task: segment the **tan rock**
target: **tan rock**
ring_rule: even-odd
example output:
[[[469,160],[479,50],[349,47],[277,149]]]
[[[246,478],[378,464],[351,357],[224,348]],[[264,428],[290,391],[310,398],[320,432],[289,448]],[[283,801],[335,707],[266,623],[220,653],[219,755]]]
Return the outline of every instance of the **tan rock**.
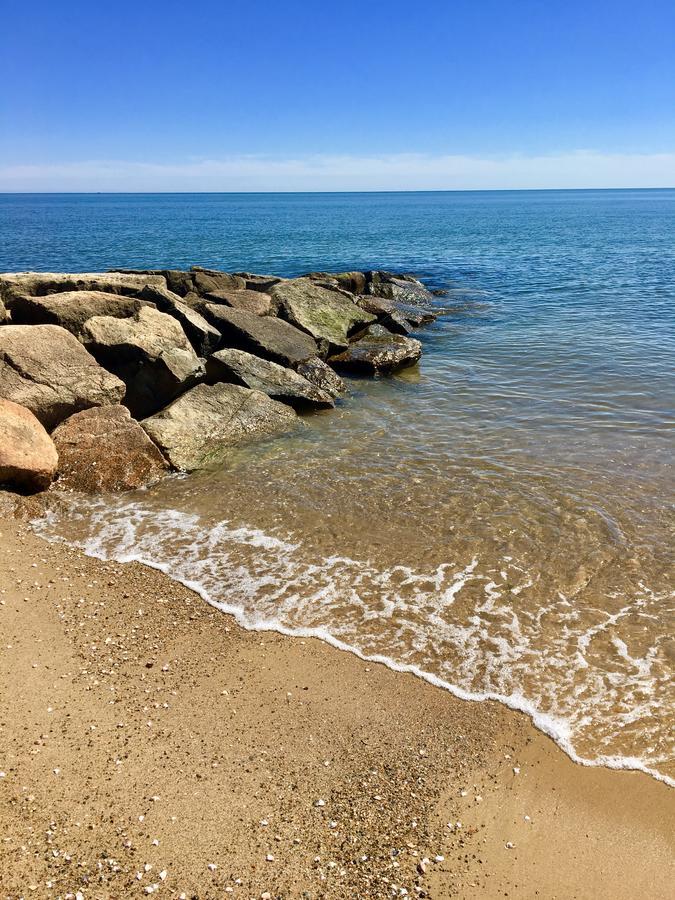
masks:
[[[9,400],[0,398],[0,483],[7,484],[31,492],[46,489],[56,473],[58,456],[54,443],[43,426],[30,410]]]
[[[0,396],[27,407],[49,431],[73,413],[92,407],[118,404],[124,396],[125,386],[121,380],[100,366],[75,337],[63,328],[53,325],[5,325],[0,328]]]
[[[145,301],[121,295],[97,291],[67,291],[43,296],[21,295],[10,300],[13,324],[52,324],[61,326],[77,336],[81,334],[84,323],[93,316],[109,316],[120,318],[132,317],[144,305],[148,305]]]
[[[75,414],[62,423],[53,433],[52,437],[59,454],[59,486],[86,492],[112,492],[134,489],[159,479],[170,468],[165,459],[138,422],[132,419],[126,406],[94,408]]]
[[[148,283],[166,287],[166,280],[162,274],[100,273],[54,273],[20,272],[19,273],[0,273],[0,298],[6,300],[17,295],[43,295],[61,292],[85,290],[90,291],[98,291],[135,297]]]
[[[103,366],[117,375],[127,386],[125,402],[134,416],[140,417],[154,413],[198,381],[204,374],[203,367],[179,322],[171,316],[150,307],[144,307],[132,318],[92,317],[84,324],[83,341],[92,354]]]

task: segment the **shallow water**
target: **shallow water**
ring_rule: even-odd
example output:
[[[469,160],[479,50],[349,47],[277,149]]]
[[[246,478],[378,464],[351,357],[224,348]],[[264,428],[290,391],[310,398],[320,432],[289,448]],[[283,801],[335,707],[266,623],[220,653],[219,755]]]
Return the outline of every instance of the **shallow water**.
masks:
[[[673,425],[675,418],[675,191],[369,195],[240,195],[0,198],[0,268],[97,269],[112,265],[203,265],[294,274],[311,269],[383,267],[416,272],[433,286],[447,288],[439,321],[419,334],[426,350],[420,366],[390,379],[350,381],[351,395],[336,411],[308,417],[297,435],[235,452],[221,470],[168,479],[145,492],[104,500],[80,500],[39,526],[47,536],[63,536],[99,555],[143,559],[190,583],[251,626],[315,632],[369,655],[381,656],[473,697],[494,696],[528,712],[576,758],[675,777],[673,734]]]

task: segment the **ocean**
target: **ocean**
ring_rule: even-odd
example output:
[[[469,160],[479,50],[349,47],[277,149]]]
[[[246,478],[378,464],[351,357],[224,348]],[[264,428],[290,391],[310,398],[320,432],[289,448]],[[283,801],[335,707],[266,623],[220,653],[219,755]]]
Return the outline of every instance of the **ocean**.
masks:
[[[413,273],[446,294],[437,298],[438,321],[417,333],[425,351],[419,366],[390,378],[349,380],[350,394],[336,410],[308,416],[298,434],[237,450],[219,470],[169,478],[146,490],[114,497],[73,499],[36,526],[48,538],[63,538],[103,558],[138,559],[167,571],[248,627],[311,635],[418,675],[471,700],[495,699],[525,712],[574,759],[589,764],[641,769],[675,784],[674,700],[673,479],[675,398],[675,190],[297,194],[0,195],[0,270],[66,271],[201,266],[293,276],[308,271],[382,268]]]

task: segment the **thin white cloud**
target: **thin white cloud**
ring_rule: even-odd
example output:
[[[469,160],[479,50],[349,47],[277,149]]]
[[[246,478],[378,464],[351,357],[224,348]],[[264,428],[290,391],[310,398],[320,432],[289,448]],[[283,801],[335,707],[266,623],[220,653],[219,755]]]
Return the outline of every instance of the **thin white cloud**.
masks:
[[[27,165],[0,165],[0,191],[284,191],[510,189],[675,187],[675,153],[642,154],[616,153],[609,154],[588,150],[536,156],[514,156],[495,158],[449,155],[400,154],[374,156],[314,156],[280,159],[257,156],[242,156],[171,163],[153,163],[113,160]]]

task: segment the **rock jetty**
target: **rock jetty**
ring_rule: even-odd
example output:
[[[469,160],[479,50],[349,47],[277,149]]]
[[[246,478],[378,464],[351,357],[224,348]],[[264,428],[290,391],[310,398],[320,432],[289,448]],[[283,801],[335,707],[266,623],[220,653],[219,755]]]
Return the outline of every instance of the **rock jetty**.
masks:
[[[302,413],[333,406],[348,390],[339,373],[384,375],[418,362],[423,348],[409,333],[435,318],[432,293],[415,277],[380,271],[331,273],[317,272],[291,279],[248,273],[228,273],[194,266],[191,270],[112,271],[103,273],[0,273],[0,484],[30,493],[52,487],[89,492],[130,490],[155,481],[170,470],[191,471],[218,463],[232,446],[293,430],[303,425]]]

